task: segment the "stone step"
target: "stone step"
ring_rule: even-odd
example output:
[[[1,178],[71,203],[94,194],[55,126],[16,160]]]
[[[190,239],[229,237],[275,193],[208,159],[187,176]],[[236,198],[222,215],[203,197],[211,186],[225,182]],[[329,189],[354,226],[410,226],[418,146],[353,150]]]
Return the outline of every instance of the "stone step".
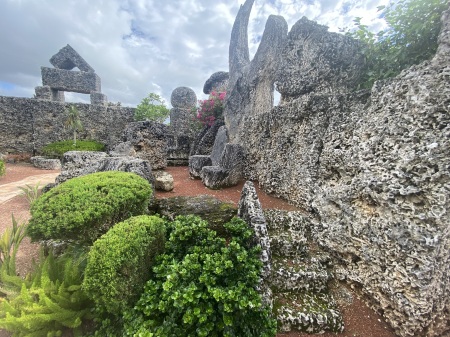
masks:
[[[327,284],[331,277],[330,273],[326,269],[319,258],[287,258],[273,257],[272,262],[272,271],[269,279],[269,283],[274,291],[291,291],[308,290],[321,291],[327,288]]]
[[[344,323],[341,313],[337,307],[334,298],[329,294],[325,292],[319,292],[303,291],[301,292],[287,292],[274,294],[274,313],[278,320],[278,332],[301,331],[309,333],[340,332],[344,331]]]
[[[277,256],[290,257],[301,256],[305,256],[307,252],[307,239],[306,235],[309,227],[309,220],[302,212],[296,211],[272,210],[270,209],[263,212],[266,219],[272,255]]]

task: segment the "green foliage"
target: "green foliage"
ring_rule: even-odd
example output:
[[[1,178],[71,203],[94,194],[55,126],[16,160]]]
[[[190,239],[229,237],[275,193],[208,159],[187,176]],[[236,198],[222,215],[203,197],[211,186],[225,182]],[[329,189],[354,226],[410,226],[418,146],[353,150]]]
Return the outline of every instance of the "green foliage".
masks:
[[[259,280],[261,264],[259,260],[260,247],[250,247],[251,230],[242,220],[234,219],[225,225],[230,239],[227,241],[208,228],[208,223],[195,216],[179,216],[168,228],[170,234],[165,246],[165,253],[157,257],[157,263],[153,269],[155,276],[145,284],[144,292],[133,310],[126,313],[126,334],[137,336],[208,336],[276,336],[276,322],[271,318],[269,310],[262,305],[261,298],[255,288]]]
[[[73,132],[73,145],[76,146],[77,142],[76,136],[78,131],[79,131],[83,130],[83,126],[81,121],[80,119],[80,115],[78,110],[75,105],[70,105],[68,109],[67,111],[66,109],[66,120],[64,124],[66,128],[67,128]]]
[[[22,192],[21,191],[21,195],[25,197],[29,203],[30,205],[38,198],[40,194],[40,190],[39,189],[40,184],[39,182],[34,186],[26,184],[25,187],[18,187]]]
[[[0,294],[2,297],[16,294],[20,289],[23,280],[17,276],[15,263],[16,261],[16,257],[20,244],[25,236],[26,226],[25,224],[19,224],[12,214],[12,227],[7,227],[0,237]]]
[[[60,336],[63,328],[70,328],[74,330],[74,336],[80,335],[82,320],[90,318],[92,303],[81,288],[82,276],[86,258],[85,252],[80,255],[68,254],[55,258],[51,251],[45,259],[41,251],[41,262],[36,266],[33,274],[29,277],[29,281],[23,279],[20,288],[20,293],[1,302],[0,319],[0,328],[13,332],[13,337],[28,336]]]
[[[101,143],[95,141],[89,140],[83,140],[85,141],[78,140],[75,146],[72,141],[65,141],[55,142],[47,145],[42,148],[41,152],[44,156],[57,159],[62,157],[65,152],[72,151],[105,151],[105,145]]]
[[[367,26],[362,24],[360,17],[354,20],[357,29],[349,34],[353,37],[362,41],[366,47],[364,51],[366,60],[367,70],[364,87],[371,87],[374,81],[395,76],[405,68],[431,58],[435,53],[438,45],[437,41],[441,26],[440,18],[443,11],[447,9],[447,0],[400,0],[391,3],[388,7],[381,6],[378,8],[382,17],[386,20],[388,28],[375,34],[369,30]]]
[[[42,195],[31,206],[31,218],[28,225],[27,234],[34,240],[44,240],[51,239],[73,241],[85,244],[92,244],[97,238],[108,230],[111,226],[132,216],[144,214],[147,210],[148,203],[152,192],[150,184],[144,179],[133,173],[113,171],[95,173],[71,179],[55,187]]]
[[[150,120],[162,123],[166,120],[170,113],[170,110],[166,107],[163,99],[158,95],[154,93],[150,93],[147,97],[145,97],[137,107],[135,111],[134,117],[135,121],[139,121]]]
[[[155,216],[142,215],[128,219],[116,225],[95,242],[89,254],[88,262],[83,283],[83,288],[95,302],[98,307],[107,312],[121,317],[121,310],[134,304],[139,297],[145,282],[150,278],[151,267],[156,256],[164,250],[165,230],[164,220]]]
[[[6,169],[4,161],[0,159],[0,176],[3,176],[5,174],[6,170]]]

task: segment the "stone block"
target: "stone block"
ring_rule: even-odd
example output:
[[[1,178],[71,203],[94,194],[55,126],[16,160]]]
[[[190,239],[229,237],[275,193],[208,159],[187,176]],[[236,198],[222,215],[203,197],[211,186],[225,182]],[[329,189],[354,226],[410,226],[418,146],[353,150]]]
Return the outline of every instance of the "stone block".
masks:
[[[50,62],[55,68],[67,70],[71,70],[76,67],[81,71],[86,72],[95,72],[93,68],[69,45],[66,46],[59,50],[57,54],[53,55],[50,60]]]
[[[61,169],[61,163],[59,159],[52,159],[41,156],[33,156],[35,157],[31,157],[31,161],[34,167],[35,167],[47,170],[54,170]]]
[[[204,155],[197,155],[189,157],[189,172],[191,177],[196,178],[201,178],[201,172],[203,167],[207,166],[211,166],[212,164],[210,156]]]
[[[48,101],[53,100],[53,96],[52,89],[48,86],[38,86],[36,87],[35,88],[35,99],[50,100]]]
[[[107,97],[106,95],[99,92],[91,92],[90,95],[90,100],[92,105],[106,105],[108,101],[107,102]]]
[[[43,86],[47,85],[54,89],[62,91],[67,91],[88,94],[92,92],[101,92],[101,81],[98,75],[92,72],[74,71],[53,68],[41,67],[42,80]]]

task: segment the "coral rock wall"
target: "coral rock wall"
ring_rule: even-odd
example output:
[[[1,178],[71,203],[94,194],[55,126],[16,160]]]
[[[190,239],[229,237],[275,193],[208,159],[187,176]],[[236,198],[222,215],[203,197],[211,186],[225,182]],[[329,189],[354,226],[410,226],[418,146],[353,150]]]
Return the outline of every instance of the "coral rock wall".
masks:
[[[42,147],[52,142],[56,141],[72,139],[70,130],[64,128],[64,123],[66,119],[65,111],[70,104],[45,100],[0,96],[0,153],[15,153],[26,152],[30,153],[39,152]],[[76,103],[84,129],[79,134],[79,139],[93,139],[105,143],[110,147],[120,141],[122,133],[128,123],[133,121],[134,108]]]

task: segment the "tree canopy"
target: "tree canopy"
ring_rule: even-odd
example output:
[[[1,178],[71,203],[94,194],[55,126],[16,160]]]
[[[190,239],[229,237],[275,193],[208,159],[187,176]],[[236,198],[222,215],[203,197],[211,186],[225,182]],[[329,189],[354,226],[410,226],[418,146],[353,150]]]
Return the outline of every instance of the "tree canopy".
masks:
[[[431,58],[435,54],[438,45],[437,41],[441,26],[440,19],[443,11],[447,9],[447,0],[392,0],[389,5],[377,7],[381,17],[385,20],[387,25],[386,29],[376,33],[369,30],[368,26],[361,24],[362,18],[355,18],[356,29],[348,34],[364,43],[365,47],[364,51],[367,69],[366,77],[362,87],[369,87],[377,80],[392,77],[400,73],[403,69]]]
[[[166,120],[170,113],[170,110],[166,107],[163,99],[158,95],[154,93],[150,93],[147,97],[145,97],[137,107],[135,111],[134,117],[136,121],[150,120],[162,123]]]

